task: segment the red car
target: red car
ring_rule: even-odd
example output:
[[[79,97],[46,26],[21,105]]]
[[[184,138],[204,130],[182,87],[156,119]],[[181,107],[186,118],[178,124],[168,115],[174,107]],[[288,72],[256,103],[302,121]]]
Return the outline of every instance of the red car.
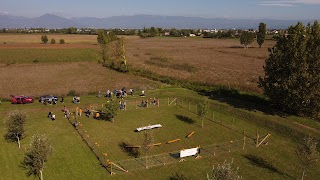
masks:
[[[12,104],[20,104],[33,103],[33,98],[26,96],[13,96],[12,101],[11,99]]]

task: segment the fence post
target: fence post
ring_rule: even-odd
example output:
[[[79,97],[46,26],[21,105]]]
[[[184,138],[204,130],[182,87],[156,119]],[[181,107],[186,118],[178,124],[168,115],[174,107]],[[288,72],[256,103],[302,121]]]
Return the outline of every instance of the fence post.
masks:
[[[243,131],[243,149],[245,149],[246,140],[245,131],[244,129]]]
[[[212,111],[212,118],[214,122],[214,111]]]
[[[258,127],[256,130],[256,147],[258,147],[259,139]]]
[[[158,97],[158,108],[160,105],[159,106],[160,103],[160,99]]]

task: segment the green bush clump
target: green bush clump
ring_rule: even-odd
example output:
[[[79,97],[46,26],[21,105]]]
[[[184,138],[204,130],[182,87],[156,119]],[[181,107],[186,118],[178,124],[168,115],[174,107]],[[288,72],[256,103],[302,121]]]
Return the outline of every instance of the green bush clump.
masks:
[[[68,96],[76,96],[77,95],[75,90],[70,90],[67,95]]]

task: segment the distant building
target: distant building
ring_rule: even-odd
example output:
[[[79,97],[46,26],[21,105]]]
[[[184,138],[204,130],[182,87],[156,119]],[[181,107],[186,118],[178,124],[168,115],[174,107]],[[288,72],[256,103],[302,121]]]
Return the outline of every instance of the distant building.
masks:
[[[165,32],[164,35],[166,36],[170,36],[170,32]]]

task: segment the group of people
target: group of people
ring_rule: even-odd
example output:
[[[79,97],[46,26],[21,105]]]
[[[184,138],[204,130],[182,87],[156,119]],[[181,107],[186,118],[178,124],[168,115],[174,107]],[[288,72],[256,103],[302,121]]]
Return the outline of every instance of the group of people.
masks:
[[[152,98],[149,98],[149,104],[152,105],[153,104],[154,105],[158,105],[158,98],[157,100],[154,96],[153,100]],[[141,105],[139,106],[143,107],[147,107],[148,101],[146,100],[147,101],[142,100],[141,103]]]
[[[120,89],[115,89],[113,92],[109,90],[107,90],[105,97],[110,98],[114,95],[115,96],[118,98],[121,98],[126,97],[129,93],[129,95],[134,96],[134,89],[130,88],[128,92],[127,91],[125,87],[124,87]],[[101,93],[99,90],[97,97],[99,98],[101,97]]]

